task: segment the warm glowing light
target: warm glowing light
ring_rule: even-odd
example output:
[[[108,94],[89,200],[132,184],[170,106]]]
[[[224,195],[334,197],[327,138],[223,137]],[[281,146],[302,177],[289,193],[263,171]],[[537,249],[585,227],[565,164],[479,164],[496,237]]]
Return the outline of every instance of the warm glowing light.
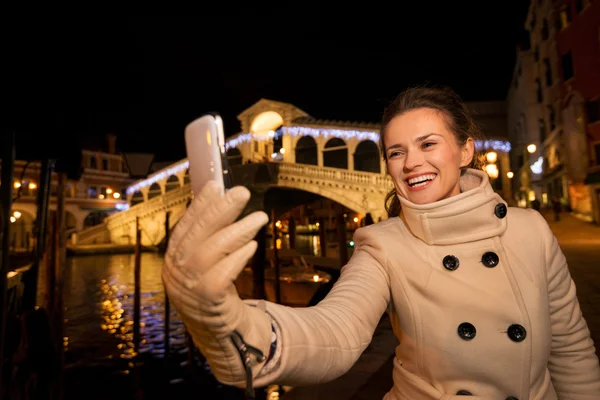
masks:
[[[510,172],[507,172],[507,176],[510,180],[511,179],[514,177],[514,173],[512,171],[508,171]]]
[[[21,183],[19,182],[14,182],[14,188],[17,189],[21,187]]]
[[[279,152],[282,154],[285,154],[285,148],[281,148]]]
[[[527,147],[527,151],[531,154],[533,154],[535,152],[537,148],[535,144],[529,144]]]
[[[282,240],[281,239],[277,239],[276,242],[276,247],[277,249],[281,249],[282,244]]]
[[[314,275],[313,277],[313,281],[316,282],[320,281],[319,280],[319,276],[318,275]]]
[[[529,201],[534,201],[536,198],[535,192],[532,189],[530,192],[529,190],[528,197]]]
[[[530,167],[531,171],[536,174],[541,174],[543,169],[543,157],[539,157],[538,160],[533,163]]]
[[[107,194],[109,194],[113,193],[113,190],[111,188],[107,188],[106,191]]]
[[[275,225],[276,225],[277,228],[280,228],[281,226],[281,221],[277,221]]]
[[[16,222],[16,218],[13,216],[10,217],[10,222],[12,223]]]
[[[266,136],[271,137],[271,131],[274,135],[273,129],[283,124],[283,119],[281,115],[274,111],[267,111],[258,115],[253,121],[249,130],[253,133]]]
[[[120,194],[119,192],[115,192],[114,191],[113,196],[115,199],[119,199],[120,198]]]
[[[498,169],[496,165],[497,164],[487,164],[485,167],[485,169],[489,177],[493,179],[497,178],[499,173]]]
[[[320,225],[320,223],[318,222],[314,225],[317,227],[321,226]]]
[[[18,273],[14,271],[9,271],[7,274],[7,279],[9,279],[17,275]]]
[[[360,220],[359,219],[358,217],[354,217],[353,221],[356,223]]]
[[[489,163],[493,164],[494,163],[497,161],[497,153],[493,151],[486,153],[486,158],[488,162]]]
[[[20,214],[22,213],[18,211],[14,211],[13,216],[18,219],[19,218],[20,218],[22,214]]]
[[[99,194],[98,198],[100,199],[104,199],[106,197],[102,194]]]
[[[34,190],[32,189],[36,189],[37,186],[36,183],[31,182],[30,184],[29,182],[29,189]]]

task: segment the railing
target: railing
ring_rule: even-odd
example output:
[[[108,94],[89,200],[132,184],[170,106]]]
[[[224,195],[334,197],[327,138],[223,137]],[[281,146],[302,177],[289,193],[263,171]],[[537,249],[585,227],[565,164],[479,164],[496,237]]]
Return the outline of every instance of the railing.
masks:
[[[186,184],[174,190],[169,191],[162,195],[153,198],[144,202],[137,204],[126,211],[123,211],[112,215],[106,218],[105,221],[109,227],[117,226],[129,223],[137,217],[142,217],[153,214],[182,201],[187,201],[187,199],[191,198],[190,184]]]
[[[279,174],[300,176],[305,177],[313,177],[319,179],[331,180],[359,185],[370,186],[374,185],[378,187],[382,187],[388,189],[393,185],[390,177],[379,173],[358,171],[351,171],[343,169],[310,165],[281,163],[279,166]]]
[[[79,232],[73,233],[71,237],[71,244],[76,245],[87,244],[102,243],[106,243],[110,241],[109,231],[108,230],[107,225],[104,221],[103,223],[85,229]]]
[[[295,177],[302,178],[313,178],[313,184],[317,185],[321,185],[332,182],[341,183],[364,187],[374,188],[388,191],[392,186],[392,182],[390,177],[379,173],[356,171],[349,171],[344,169],[329,167],[324,167],[313,165],[286,163],[277,163],[278,171],[278,177],[283,178]],[[176,204],[191,198],[191,193],[189,183],[181,187],[131,207],[129,210],[119,212],[104,219],[108,229],[129,223],[137,217],[144,217],[169,208]]]

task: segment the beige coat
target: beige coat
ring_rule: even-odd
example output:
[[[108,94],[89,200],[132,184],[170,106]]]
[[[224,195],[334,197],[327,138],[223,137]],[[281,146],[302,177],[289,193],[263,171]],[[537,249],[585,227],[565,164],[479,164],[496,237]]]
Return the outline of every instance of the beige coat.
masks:
[[[461,179],[462,194],[428,205],[415,205],[402,199],[403,215],[358,230],[355,235],[355,252],[328,296],[315,307],[298,310],[267,302],[266,310],[276,323],[280,343],[275,358],[267,364],[255,382],[257,387],[273,382],[293,385],[318,383],[334,379],[347,371],[367,346],[383,312],[388,311],[399,343],[393,370],[394,386],[385,398],[410,400],[457,399],[470,392],[472,399],[550,400],[555,399],[600,399],[600,368],[586,322],[583,318],[563,253],[544,219],[535,211],[508,207],[491,188],[486,173],[470,170]]]

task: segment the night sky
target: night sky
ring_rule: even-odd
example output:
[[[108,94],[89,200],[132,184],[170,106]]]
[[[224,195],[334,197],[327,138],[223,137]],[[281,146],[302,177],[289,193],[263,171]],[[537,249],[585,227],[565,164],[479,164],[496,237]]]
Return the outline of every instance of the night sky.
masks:
[[[115,17],[106,15],[14,18],[6,24],[8,56],[2,63],[9,66],[2,92],[10,104],[3,119],[3,131],[12,130],[17,136],[17,158],[29,158],[52,152],[63,154],[85,147],[105,146],[105,134],[116,133],[118,151],[155,153],[157,162],[185,158],[183,131],[186,124],[207,111],[219,111],[223,117],[227,136],[240,130],[236,115],[262,98],[292,103],[316,118],[378,122],[385,104],[407,86],[426,82],[453,86],[466,100],[505,100],[529,1],[497,2],[442,2],[443,8],[424,1],[412,6],[394,7],[333,9],[309,8],[301,3],[269,10],[247,9],[220,15]]]

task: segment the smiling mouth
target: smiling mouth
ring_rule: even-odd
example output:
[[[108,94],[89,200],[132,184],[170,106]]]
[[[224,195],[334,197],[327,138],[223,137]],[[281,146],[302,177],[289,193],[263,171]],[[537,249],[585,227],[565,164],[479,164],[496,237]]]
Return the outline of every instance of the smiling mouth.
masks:
[[[434,174],[425,174],[427,175],[423,175],[405,180],[409,187],[414,188],[422,187],[426,185],[434,179],[438,175]]]

